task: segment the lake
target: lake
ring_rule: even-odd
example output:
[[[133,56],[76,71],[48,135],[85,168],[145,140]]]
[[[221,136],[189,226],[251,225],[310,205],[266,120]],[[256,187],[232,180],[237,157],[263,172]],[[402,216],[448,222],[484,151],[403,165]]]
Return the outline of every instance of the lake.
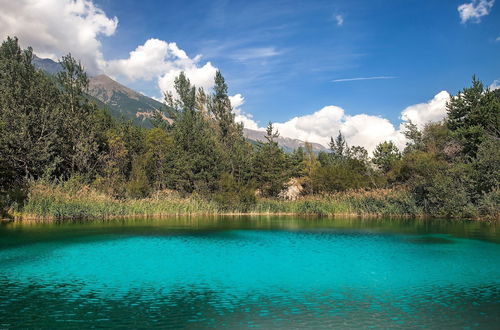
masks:
[[[410,327],[491,329],[500,327],[500,229],[498,225],[478,222],[435,220],[335,219],[292,217],[197,217],[189,218],[112,220],[114,221],[51,224],[9,223],[0,225],[0,329],[21,328],[154,328],[319,328],[406,328]]]

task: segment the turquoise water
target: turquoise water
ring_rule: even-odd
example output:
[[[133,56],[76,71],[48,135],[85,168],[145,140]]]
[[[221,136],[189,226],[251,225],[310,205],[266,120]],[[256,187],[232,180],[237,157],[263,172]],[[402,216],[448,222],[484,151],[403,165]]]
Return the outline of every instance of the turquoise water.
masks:
[[[278,218],[207,218],[149,220],[145,219],[105,222],[58,224],[3,224],[0,228],[0,329],[21,328],[167,328],[321,328],[405,328],[409,327],[483,329],[500,328],[500,234],[496,225],[475,222],[327,219],[282,217]]]

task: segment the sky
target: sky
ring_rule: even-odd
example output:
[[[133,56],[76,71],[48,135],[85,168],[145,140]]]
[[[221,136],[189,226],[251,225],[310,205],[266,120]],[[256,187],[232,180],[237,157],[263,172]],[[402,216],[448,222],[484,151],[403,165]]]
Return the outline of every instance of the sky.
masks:
[[[220,70],[226,79],[237,120],[243,122],[247,128],[262,129],[271,120],[282,135],[327,145],[330,137],[342,132],[350,145],[362,145],[370,151],[381,141],[391,140],[403,148],[405,140],[401,133],[402,125],[410,119],[422,128],[427,122],[443,120],[447,98],[470,84],[472,75],[476,74],[485,85],[496,89],[500,83],[500,4],[492,0],[406,0],[254,1],[50,0],[0,0],[0,38],[17,35],[23,47],[31,45],[38,56],[56,59],[69,52],[80,59],[90,74],[104,73],[124,84],[149,96],[161,99],[164,92],[172,90],[174,77],[183,70],[195,85],[211,89],[216,70]]]

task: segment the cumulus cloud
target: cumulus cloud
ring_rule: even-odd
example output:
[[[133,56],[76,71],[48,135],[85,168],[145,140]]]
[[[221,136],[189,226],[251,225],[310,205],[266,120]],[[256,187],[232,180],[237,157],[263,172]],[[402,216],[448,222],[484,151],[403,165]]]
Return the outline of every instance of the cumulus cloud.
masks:
[[[481,17],[485,16],[489,14],[494,4],[495,0],[473,0],[472,2],[459,5],[457,9],[459,13],[461,20],[463,24],[470,20],[474,23],[481,23]]]
[[[150,39],[129,53],[129,57],[125,59],[112,60],[105,63],[104,70],[107,74],[116,77],[124,77],[130,81],[141,80],[148,80],[157,79],[158,86],[162,92],[174,92],[174,80],[183,70],[193,85],[207,89],[213,88],[214,83],[214,79],[217,69],[209,61],[204,64],[200,64],[201,58],[200,54],[191,58],[174,42],[169,43],[165,41],[157,39]]]
[[[111,75],[120,75],[132,80],[144,79],[149,80],[160,75],[165,72],[176,68],[183,65],[184,62],[189,62],[190,60],[186,53],[178,47],[176,43],[168,43],[162,40],[156,39],[149,39],[144,44],[139,46],[134,50],[129,53],[129,57],[125,59],[112,60],[107,62],[105,68],[106,72]]]
[[[326,106],[311,114],[302,116],[298,116],[284,122],[273,123],[283,137],[295,138],[305,141],[318,143],[327,146],[331,137],[336,137],[340,131],[345,137],[348,144],[363,146],[371,153],[380,142],[387,141],[393,141],[400,149],[405,146],[406,140],[403,134],[404,124],[410,120],[422,129],[426,123],[440,121],[446,116],[446,103],[451,96],[443,90],[426,103],[412,105],[404,109],[401,113],[402,124],[398,128],[385,118],[365,114],[349,115],[340,107],[331,105]],[[243,98],[234,98],[233,106],[237,105],[235,112],[237,120],[244,123],[245,127],[255,129],[264,130],[250,116],[239,109],[244,102]]]
[[[404,121],[410,121],[417,125],[420,129],[424,127],[426,123],[432,122],[436,122],[442,120],[446,115],[446,103],[449,101],[450,97],[449,93],[445,91],[441,91],[441,92],[434,96],[429,102],[412,105],[404,109],[401,114],[401,119]]]
[[[493,82],[489,87],[490,90],[493,90],[500,89],[500,79],[497,79],[493,81]]]
[[[262,128],[259,128],[258,123],[254,121],[252,115],[244,112],[241,108],[245,101],[244,97],[239,93],[229,97],[233,111],[235,115],[235,122],[242,123],[245,128],[256,130],[262,130]]]
[[[31,46],[39,57],[58,60],[61,56],[71,52],[74,57],[81,60],[87,72],[92,75],[103,72],[115,78],[120,77],[131,81],[156,79],[158,86],[163,92],[172,91],[174,78],[183,70],[194,85],[208,89],[213,86],[213,80],[217,69],[209,62],[200,65],[201,56],[189,57],[184,50],[180,49],[174,41],[170,43],[159,39],[150,39],[129,53],[129,58],[106,61],[102,53],[101,37],[114,35],[119,21],[116,17],[111,18],[90,0],[21,0],[17,1],[7,0],[0,0],[0,36],[3,40],[8,36],[18,36],[22,47]]]
[[[17,36],[23,47],[32,46],[37,55],[57,60],[63,55],[71,52],[75,57],[81,60],[88,72],[96,73],[103,62],[103,56],[101,50],[101,43],[99,39],[102,36],[110,36],[115,33],[118,23],[118,19],[108,17],[104,11],[96,6],[90,0],[41,0],[37,1],[23,0],[0,0],[0,38],[4,39],[8,36]]]
[[[396,143],[400,147],[404,146],[404,138],[400,132],[393,126],[391,122],[384,118],[362,114],[352,116],[345,114],[344,109],[336,106],[326,106],[312,114],[294,118],[283,123],[276,123],[275,125],[282,135],[289,137],[296,138],[306,141],[319,143],[326,146],[329,142],[331,136],[336,137],[340,131],[345,137],[347,142],[351,145],[359,145],[364,147],[371,153],[378,143],[386,140],[390,140]]]
[[[197,87],[203,87],[206,91],[214,86],[214,79],[217,69],[209,62],[208,62],[202,66],[198,66],[196,61],[194,61],[176,69],[172,69],[167,72],[160,77],[159,76],[158,85],[162,92],[170,91],[173,92],[174,90],[174,82],[175,78],[183,71],[189,79],[191,83]]]

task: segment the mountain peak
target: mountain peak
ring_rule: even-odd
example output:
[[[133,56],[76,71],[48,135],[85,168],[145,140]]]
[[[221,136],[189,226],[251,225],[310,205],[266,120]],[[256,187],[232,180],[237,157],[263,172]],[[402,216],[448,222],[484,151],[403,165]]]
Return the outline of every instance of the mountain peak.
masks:
[[[139,100],[143,95],[119,83],[108,76],[104,74],[101,74],[96,76],[89,79],[89,93],[94,96],[101,100],[102,102],[106,103],[110,102],[112,98],[115,93],[122,93],[131,98],[135,100]]]

